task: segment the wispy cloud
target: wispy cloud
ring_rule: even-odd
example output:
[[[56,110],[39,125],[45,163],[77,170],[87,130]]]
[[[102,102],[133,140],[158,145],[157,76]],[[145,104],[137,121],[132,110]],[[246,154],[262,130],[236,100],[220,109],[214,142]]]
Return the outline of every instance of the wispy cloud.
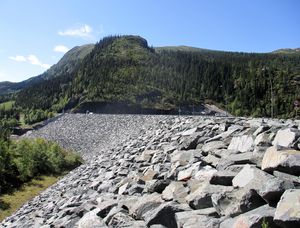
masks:
[[[69,51],[69,48],[65,47],[67,46],[60,45],[58,45],[54,47],[53,51],[63,53],[65,53]]]
[[[26,58],[23,56],[18,55],[14,57],[12,56],[13,57],[9,57],[9,59],[19,62],[26,62]]]
[[[90,38],[92,37],[92,33],[93,31],[92,27],[86,24],[85,24],[83,25],[82,25],[70,28],[63,31],[59,31],[58,34],[62,36],[70,36],[81,37]]]
[[[26,57],[24,56],[18,55],[14,57],[9,57],[9,59],[19,62],[27,62],[33,65],[36,65],[41,67],[45,69],[51,68],[49,64],[42,63],[35,55],[31,54]]]

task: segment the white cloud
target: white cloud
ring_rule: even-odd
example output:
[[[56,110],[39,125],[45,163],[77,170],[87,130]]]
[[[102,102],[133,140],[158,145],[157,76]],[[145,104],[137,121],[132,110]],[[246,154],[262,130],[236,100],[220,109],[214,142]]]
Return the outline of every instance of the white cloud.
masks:
[[[35,55],[32,54],[27,57],[17,55],[16,57],[9,57],[9,59],[19,62],[29,62],[30,64],[39,66],[45,69],[51,68],[49,64],[42,63]]]
[[[60,45],[58,45],[54,47],[53,51],[58,52],[65,53],[69,51],[69,50],[66,46]]]
[[[59,31],[58,34],[62,36],[69,36],[86,37],[92,37],[92,31],[93,31],[92,27],[86,24],[84,24],[79,27],[75,27],[67,29],[63,31]]]
[[[26,57],[18,55],[14,57],[9,57],[9,59],[19,62],[26,62]]]

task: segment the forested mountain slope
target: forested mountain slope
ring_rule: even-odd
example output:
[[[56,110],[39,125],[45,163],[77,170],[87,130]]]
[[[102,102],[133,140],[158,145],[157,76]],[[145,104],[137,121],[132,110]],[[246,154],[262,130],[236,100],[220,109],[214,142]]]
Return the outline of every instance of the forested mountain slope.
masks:
[[[56,76],[21,91],[16,98],[16,103],[24,108],[35,108],[50,109],[54,111],[75,108],[87,102],[119,102],[131,105],[139,105],[146,108],[169,109],[178,107],[182,105],[198,105],[206,101],[217,103],[236,115],[270,116],[273,109],[274,116],[289,117],[295,116],[293,102],[300,97],[300,55],[296,53],[285,54],[281,53],[269,53],[263,54],[214,51],[187,47],[175,47],[155,48],[149,47],[146,40],[137,36],[111,36],[101,39],[72,73],[65,71],[61,72]]]

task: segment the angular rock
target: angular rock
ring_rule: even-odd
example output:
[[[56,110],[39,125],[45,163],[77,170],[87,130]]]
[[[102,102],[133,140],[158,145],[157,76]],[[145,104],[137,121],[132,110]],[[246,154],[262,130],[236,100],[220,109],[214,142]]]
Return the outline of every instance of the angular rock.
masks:
[[[158,152],[157,150],[144,150],[141,155],[141,156],[137,158],[137,161],[143,161],[150,162],[150,161],[152,157],[155,153],[159,153]]]
[[[187,228],[200,228],[204,227],[215,228],[219,228],[220,220],[219,218],[209,216],[205,215],[194,215],[190,217],[185,219],[184,221],[178,221],[181,226],[178,226],[178,228],[180,227]]]
[[[209,153],[207,152],[213,151],[217,149],[227,148],[226,147],[226,146],[224,142],[222,141],[210,141],[212,142],[205,143],[202,147],[203,152]]]
[[[201,162],[196,162],[198,163],[195,163],[190,167],[184,170],[179,171],[177,178],[178,181],[185,181],[191,178],[200,168],[200,166]]]
[[[161,195],[156,193],[155,193],[148,195],[144,195],[141,197],[139,199],[130,209],[129,207],[129,214],[133,216],[136,219],[141,219],[143,215],[147,212],[151,210],[153,210],[160,205],[163,201],[161,198]]]
[[[196,172],[194,176],[196,180],[207,181],[209,181],[212,177],[217,171],[217,170],[212,167],[208,165],[205,166],[200,168],[201,169],[197,172]]]
[[[299,187],[300,185],[300,177],[298,176],[293,175],[284,173],[283,172],[275,171],[274,170],[273,175],[279,178],[280,179],[287,180],[285,181],[290,181],[294,183],[294,185]]]
[[[254,143],[254,145],[259,146],[267,146],[271,144],[269,140],[269,135],[266,133],[264,132],[260,134],[255,138]]]
[[[129,184],[128,182],[126,183],[119,188],[118,190],[118,194],[120,195],[124,194]]]
[[[224,216],[235,216],[248,211],[256,208],[265,204],[266,203],[262,198],[262,197],[258,195],[256,191],[248,188],[244,188],[240,189],[235,189],[229,192],[217,193],[213,194],[211,197],[213,206],[214,206],[219,215]]]
[[[127,214],[121,211],[113,215],[108,224],[111,227],[133,227],[135,220]]]
[[[104,222],[97,214],[99,211],[99,209],[95,209],[85,214],[77,223],[78,228],[103,228],[108,226],[104,223]]]
[[[270,172],[276,170],[295,175],[300,175],[300,151],[289,149],[282,150],[278,150],[277,147],[273,146],[274,147],[270,147],[266,150],[262,163],[262,170]]]
[[[252,210],[233,218],[229,218],[225,220],[220,224],[220,228],[248,228],[263,227],[263,223],[268,225],[266,226],[269,227],[276,228],[278,227],[274,222],[273,220],[275,209],[267,205],[265,205]]]
[[[211,185],[207,183],[202,183],[204,184],[197,189],[197,190],[190,194],[186,197],[186,200],[190,207],[194,209],[202,209],[206,208],[213,207],[211,196],[215,193],[220,193],[232,191],[233,188],[231,187],[219,185]]]
[[[288,181],[284,181],[274,177],[253,166],[245,165],[245,167],[236,175],[232,181],[233,186],[242,188],[244,187],[249,188],[254,190],[262,197],[271,205],[273,205],[277,203],[280,197],[286,189],[293,188],[294,186],[292,182]]]
[[[300,189],[290,189],[285,191],[280,200],[278,204],[275,212],[274,221],[279,225],[282,227],[299,227],[300,225]]]
[[[158,173],[152,169],[147,169],[143,175],[141,179],[144,181],[148,181],[153,179],[157,177]]]
[[[111,209],[117,205],[117,201],[115,200],[105,200],[107,201],[99,202],[97,208],[98,210],[97,215],[101,217],[101,218],[105,218]]]
[[[188,195],[188,189],[185,187],[183,182],[177,182],[173,181],[166,187],[162,193],[162,199],[163,199],[167,201],[173,200],[176,201],[183,202],[185,197]]]
[[[287,128],[289,129],[279,130],[277,133],[272,143],[275,146],[287,147],[287,148],[291,147],[293,143],[299,135],[299,131],[295,129],[291,129]]]
[[[167,179],[168,180],[156,180],[148,181],[146,184],[146,191],[150,193],[155,193],[153,192],[162,193],[165,189],[168,185],[169,185],[171,181]]]
[[[225,159],[221,159],[218,164],[217,167],[218,170],[223,170],[232,165],[245,164],[253,164],[253,152],[244,152],[246,153],[234,154],[229,154]]]
[[[258,169],[254,166],[253,165],[251,166],[248,164],[246,164],[242,170],[233,178],[232,183],[234,187],[244,187],[247,185],[252,184],[250,185],[254,188],[252,189],[257,189],[256,185],[262,186],[262,182],[266,181],[273,176],[264,172]]]
[[[184,140],[180,143],[179,148],[182,150],[187,150],[196,149],[196,148],[198,144],[198,139],[204,134],[199,133],[195,133],[189,136],[184,138]]]
[[[198,131],[198,127],[196,127],[191,129],[190,129],[183,132],[178,133],[177,135],[188,136],[193,134]]]
[[[181,151],[181,150],[179,151],[174,151],[171,155],[171,163],[174,163],[179,162],[180,165],[184,166],[188,164],[189,162],[193,162],[194,160],[194,150]]]
[[[225,170],[223,171],[219,171],[213,174],[210,180],[210,184],[219,185],[231,186],[232,185],[232,181],[235,176],[237,173],[230,171]]]
[[[170,203],[164,203],[155,209],[147,212],[147,213],[143,215],[143,217],[145,221],[147,226],[150,226],[154,224],[159,224],[163,225],[167,227],[172,227],[176,228],[177,226],[176,220],[175,217],[175,213],[182,211],[187,208],[184,208],[180,205],[173,202],[168,202]]]
[[[203,215],[213,217],[218,217],[218,213],[216,212],[215,208],[211,207],[213,208],[209,208],[197,210],[187,211],[179,212],[175,213],[175,218],[177,223],[177,227],[183,227],[187,226],[184,224],[189,223],[190,218],[194,218],[200,215]]]
[[[244,136],[234,137],[233,137],[228,147],[228,150],[238,151],[241,152],[245,152],[249,151],[252,148],[253,144],[253,140],[252,136],[248,135],[242,135]]]
[[[270,126],[264,125],[257,128],[257,130],[252,134],[255,136],[257,136],[262,133],[270,129]]]

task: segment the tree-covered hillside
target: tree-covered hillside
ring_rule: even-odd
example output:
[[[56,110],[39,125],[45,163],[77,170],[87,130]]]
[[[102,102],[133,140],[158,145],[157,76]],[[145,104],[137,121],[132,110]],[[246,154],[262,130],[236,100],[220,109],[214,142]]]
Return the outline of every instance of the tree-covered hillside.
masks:
[[[233,114],[238,115],[269,116],[288,117],[295,116],[293,102],[300,97],[300,55],[296,53],[285,54],[281,53],[270,53],[262,54],[225,52],[183,47],[170,47],[156,49],[149,47],[146,40],[137,36],[110,36],[99,41],[90,53],[86,55],[76,70],[72,73],[64,72],[50,79],[23,90],[17,95],[16,104],[24,108],[38,108],[56,111],[73,108],[83,103],[92,101],[121,102],[138,105],[148,108],[166,109],[175,108],[181,105],[198,105],[206,101],[217,103]]]

